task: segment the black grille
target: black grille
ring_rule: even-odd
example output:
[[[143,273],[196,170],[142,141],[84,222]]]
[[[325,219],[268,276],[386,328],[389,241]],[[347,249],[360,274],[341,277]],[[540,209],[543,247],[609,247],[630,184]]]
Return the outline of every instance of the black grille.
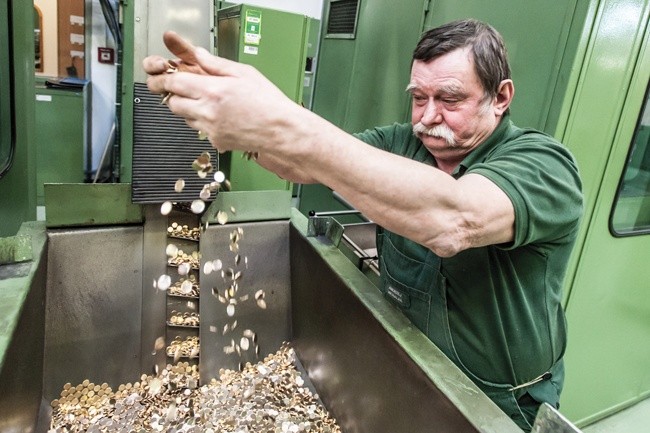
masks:
[[[206,179],[199,178],[191,163],[204,151],[210,152],[214,169],[218,169],[217,154],[208,141],[198,140],[197,131],[190,128],[183,119],[173,114],[166,105],[160,104],[161,96],[150,92],[144,83],[135,83],[134,98],[132,199],[133,203],[161,203],[168,200],[179,202],[189,202],[199,198],[199,194],[204,185],[213,180],[210,173]],[[175,182],[181,178],[185,180],[185,189],[180,193],[176,193],[174,189]]]
[[[327,36],[342,35],[354,35],[356,26],[358,5],[358,0],[331,0],[329,10],[327,30]]]

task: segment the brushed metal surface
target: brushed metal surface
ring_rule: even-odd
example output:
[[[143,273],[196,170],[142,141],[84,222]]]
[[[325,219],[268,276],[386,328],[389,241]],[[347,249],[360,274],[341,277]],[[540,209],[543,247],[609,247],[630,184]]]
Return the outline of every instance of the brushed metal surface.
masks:
[[[46,254],[47,246],[37,252],[34,261],[36,269],[30,282],[30,287],[23,305],[22,311],[3,360],[0,366],[0,432],[13,432],[30,433],[35,431],[35,425],[41,401],[42,381],[44,328],[45,316],[44,303],[46,279]],[[3,293],[0,292],[0,302],[3,302]]]
[[[201,339],[200,372],[203,384],[217,376],[220,368],[236,369],[240,361],[257,361],[253,350],[227,355],[222,347],[240,339],[245,328],[257,332],[261,358],[277,350],[284,341],[291,341],[307,380],[345,433],[441,432],[515,432],[512,421],[472,385],[449,360],[404,321],[395,320],[395,312],[339,250],[306,237],[306,218],[300,219],[212,225],[203,234],[199,243],[203,262],[220,258],[225,269],[242,272],[237,298],[248,293],[249,300],[238,302],[235,317],[227,316],[225,307],[212,293],[213,286],[223,293],[231,279],[220,272],[199,273],[201,326],[198,331]],[[0,377],[1,389],[16,390],[25,385],[17,401],[25,406],[21,409],[11,408],[11,416],[24,416],[24,431],[43,431],[49,417],[49,401],[58,396],[65,382],[80,383],[85,379],[115,387],[122,383],[137,381],[141,373],[151,373],[152,364],[168,361],[162,350],[152,355],[153,341],[161,333],[170,337],[163,321],[170,302],[165,293],[152,287],[153,279],[167,270],[165,252],[167,223],[178,216],[162,217],[154,206],[147,207],[145,225],[82,229],[61,229],[48,231],[48,244],[45,319],[43,326],[43,305],[38,309],[39,292],[34,290],[33,311],[23,313],[21,333],[26,350]],[[240,228],[244,233],[238,244],[241,261],[237,265],[229,236]],[[37,428],[33,422],[41,381],[43,385],[41,421]],[[264,289],[267,309],[258,308],[253,295]],[[222,336],[223,325],[237,319],[238,327]],[[0,399],[0,410],[7,403],[10,399]],[[44,336],[35,331],[44,326]],[[6,373],[15,370],[15,379]],[[43,364],[42,377],[38,365]]]
[[[165,251],[168,240],[166,231],[168,223],[168,217],[160,214],[160,206],[154,205],[144,205],[145,221],[143,228],[143,243],[140,247],[142,251],[142,270],[141,293],[142,299],[141,328],[141,345],[140,349],[141,373],[153,374],[155,364],[160,370],[167,364],[165,350],[155,351],[155,342],[158,337],[166,337],[166,309],[167,297],[165,292],[153,287],[153,282],[164,274],[173,274],[167,266],[167,257]],[[174,218],[173,214],[170,214],[170,219]]]
[[[117,227],[65,230],[52,230],[48,232],[48,246],[43,386],[43,396],[46,402],[58,397],[65,382],[80,383],[86,378],[96,383],[105,382],[114,387],[138,378],[140,374],[140,329],[142,298],[142,256],[143,230],[141,226],[122,226]]]
[[[247,351],[242,351],[241,359],[236,353],[228,355],[224,353],[223,347],[231,344],[231,339],[238,343],[244,329],[250,329],[257,333],[260,348],[259,359],[278,350],[283,342],[289,340],[291,327],[290,320],[289,225],[289,220],[221,225],[211,225],[202,235],[200,243],[202,267],[206,261],[218,259],[222,261],[224,269],[232,268],[236,271],[243,271],[238,296],[249,294],[249,300],[237,304],[234,318],[226,315],[226,306],[213,296],[211,288],[215,287],[222,293],[228,287],[220,272],[213,272],[208,275],[201,273],[200,313],[201,317],[200,336],[201,343],[200,366],[201,383],[205,383],[214,377],[218,377],[218,368],[227,368],[236,369],[239,362],[256,362],[253,346]],[[243,237],[239,242],[241,261],[237,267],[234,261],[235,254],[230,249],[230,233],[239,227],[243,228]],[[259,290],[264,290],[267,309],[262,309],[257,306],[253,295]],[[237,318],[237,326],[233,332],[222,334],[225,323],[231,323]],[[248,266],[244,263],[247,256]]]
[[[323,402],[346,433],[442,432],[472,432],[481,431],[472,425],[444,393],[440,391],[360,301],[336,272],[296,230],[292,229],[290,234],[293,344],[302,363]]]

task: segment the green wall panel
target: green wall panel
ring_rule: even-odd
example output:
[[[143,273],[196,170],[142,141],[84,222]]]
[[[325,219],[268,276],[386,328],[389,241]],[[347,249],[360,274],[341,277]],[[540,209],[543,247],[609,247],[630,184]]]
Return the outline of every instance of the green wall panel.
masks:
[[[13,58],[9,60],[13,75],[15,127],[15,153],[12,167],[0,182],[0,236],[10,236],[16,234],[23,221],[32,221],[36,219],[36,167],[33,162],[36,158],[36,150],[33,142],[34,122],[34,51],[33,28],[33,4],[20,1],[10,2],[12,21],[11,25],[13,46]],[[4,86],[0,96],[4,101],[10,97]],[[3,13],[1,20],[7,20],[7,16]],[[4,40],[8,35],[0,35]],[[3,128],[12,126],[2,124]],[[6,83],[6,77],[0,77]],[[0,53],[2,57],[7,53]],[[5,6],[8,2],[2,2]]]
[[[318,57],[318,62],[312,109],[316,113],[338,126],[342,127],[345,123],[347,101],[347,95],[350,90],[350,79],[353,63],[350,59],[354,56],[354,50],[355,46],[353,41],[344,39],[332,40],[322,40]]]
[[[575,257],[575,270],[566,306],[569,329],[569,343],[566,356],[567,376],[562,402],[564,412],[579,425],[586,425],[650,396],[650,377],[648,373],[650,322],[650,310],[648,253],[650,249],[650,235],[644,234],[617,238],[612,235],[609,228],[612,205],[626,161],[650,76],[650,53],[648,49],[648,19],[650,12],[648,1],[609,0],[600,2],[585,52],[584,61],[575,67],[577,75],[575,97],[567,111],[566,128],[563,132],[563,140],[573,151],[581,167],[587,207],[581,233],[582,244]]]
[[[329,38],[322,32],[313,111],[349,132],[357,132],[374,126],[409,120],[409,100],[405,91],[410,75],[410,67],[412,52],[422,31],[422,22],[428,0],[412,0],[396,2],[391,0],[360,1],[356,38],[352,40]],[[327,17],[323,17],[324,30],[327,25]]]
[[[37,152],[37,205],[44,205],[44,183],[83,183],[85,178],[84,169],[84,149],[87,143],[86,111],[88,106],[87,102],[88,85],[81,91],[46,88],[45,84],[36,86],[36,126],[34,135]]]
[[[572,0],[561,2],[551,2],[540,0],[514,2],[506,0],[491,1],[471,0],[460,2],[453,0],[440,0],[434,2],[425,24],[425,28],[431,28],[456,19],[475,18],[491,24],[503,35],[508,50],[515,89],[515,95],[511,108],[513,121],[520,126],[528,126],[552,132],[553,124],[546,126],[554,90],[558,86],[562,87],[564,80],[558,75],[563,61],[571,61],[575,53],[577,41],[569,36],[572,23],[581,29],[589,0]]]

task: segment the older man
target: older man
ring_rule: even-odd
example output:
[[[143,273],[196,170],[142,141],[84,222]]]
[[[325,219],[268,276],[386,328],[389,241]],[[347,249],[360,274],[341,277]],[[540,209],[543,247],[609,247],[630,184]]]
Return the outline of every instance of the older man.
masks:
[[[209,55],[205,50],[193,47],[171,32],[164,39],[171,52],[178,56],[185,72],[165,74],[166,60],[153,56],[143,61],[151,91],[174,95],[167,99],[171,110],[184,117],[189,125],[207,135],[213,146],[221,151],[236,149],[256,153],[258,163],[283,177],[300,183],[317,182],[330,186],[381,227],[378,238],[383,293],[464,372],[526,431],[530,429],[538,406],[545,401],[557,407],[564,376],[562,358],[566,344],[565,320],[561,304],[561,288],[582,212],[581,184],[574,159],[563,145],[543,133],[514,126],[509,118],[509,107],[515,92],[502,37],[488,25],[472,19],[450,23],[425,33],[415,48],[408,91],[412,98],[412,123],[377,128],[352,136],[292,102],[253,68]]]

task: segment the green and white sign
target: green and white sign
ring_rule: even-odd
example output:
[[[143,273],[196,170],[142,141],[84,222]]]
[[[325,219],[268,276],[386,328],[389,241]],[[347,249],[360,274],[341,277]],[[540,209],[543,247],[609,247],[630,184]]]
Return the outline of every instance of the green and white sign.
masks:
[[[261,11],[251,10],[247,10],[245,20],[245,36],[244,40],[245,44],[254,45],[259,45],[261,37]]]

